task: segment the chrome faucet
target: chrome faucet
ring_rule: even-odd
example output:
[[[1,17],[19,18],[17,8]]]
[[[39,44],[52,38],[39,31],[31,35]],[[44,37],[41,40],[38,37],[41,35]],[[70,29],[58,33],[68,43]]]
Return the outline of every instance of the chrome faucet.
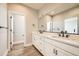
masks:
[[[59,35],[60,36],[65,37],[66,36],[67,39],[69,36],[67,33],[67,31],[61,31]],[[67,35],[65,35],[65,34],[66,34]]]
[[[64,37],[64,33],[66,32],[62,31],[61,30],[62,37]]]

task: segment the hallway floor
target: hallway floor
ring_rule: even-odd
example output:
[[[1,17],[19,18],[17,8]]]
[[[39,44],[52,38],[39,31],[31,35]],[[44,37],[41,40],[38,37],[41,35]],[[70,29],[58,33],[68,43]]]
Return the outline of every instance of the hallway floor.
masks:
[[[18,45],[14,45],[11,51],[9,51],[8,56],[43,56],[38,52],[37,48],[36,50],[33,46],[24,47],[23,44],[16,44]]]

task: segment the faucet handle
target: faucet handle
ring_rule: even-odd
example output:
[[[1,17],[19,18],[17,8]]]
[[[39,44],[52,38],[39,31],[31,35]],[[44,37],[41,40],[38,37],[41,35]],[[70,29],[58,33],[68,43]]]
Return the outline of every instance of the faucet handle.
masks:
[[[66,37],[67,38],[70,36],[67,34]]]
[[[60,32],[58,35],[61,36]]]
[[[64,31],[61,31],[61,34],[64,34]]]
[[[61,31],[61,34],[63,38],[64,36],[64,31]]]

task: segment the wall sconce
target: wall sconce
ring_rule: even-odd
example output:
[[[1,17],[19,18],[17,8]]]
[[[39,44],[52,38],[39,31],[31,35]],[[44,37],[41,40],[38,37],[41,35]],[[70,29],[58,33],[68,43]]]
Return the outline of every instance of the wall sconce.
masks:
[[[44,27],[44,25],[41,25],[41,27]]]
[[[33,27],[35,27],[35,24],[32,24]]]

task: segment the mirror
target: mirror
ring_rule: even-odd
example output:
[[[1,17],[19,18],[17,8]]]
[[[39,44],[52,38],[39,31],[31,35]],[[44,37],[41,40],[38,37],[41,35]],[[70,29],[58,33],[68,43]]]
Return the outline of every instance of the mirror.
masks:
[[[76,16],[74,17],[68,18],[64,20],[64,30],[68,32],[68,33],[79,34],[78,21],[78,17]]]
[[[78,21],[79,23],[78,16],[68,17],[65,18],[61,20],[56,19],[48,15],[47,15],[45,16],[39,20],[39,30],[42,30],[48,32],[56,32],[67,31],[67,33],[72,34],[79,34],[79,26],[78,23],[79,25]]]
[[[39,27],[39,31],[40,30],[48,32],[52,32],[52,20],[51,19],[52,17],[48,15],[45,16],[39,19],[39,25],[38,23]]]

